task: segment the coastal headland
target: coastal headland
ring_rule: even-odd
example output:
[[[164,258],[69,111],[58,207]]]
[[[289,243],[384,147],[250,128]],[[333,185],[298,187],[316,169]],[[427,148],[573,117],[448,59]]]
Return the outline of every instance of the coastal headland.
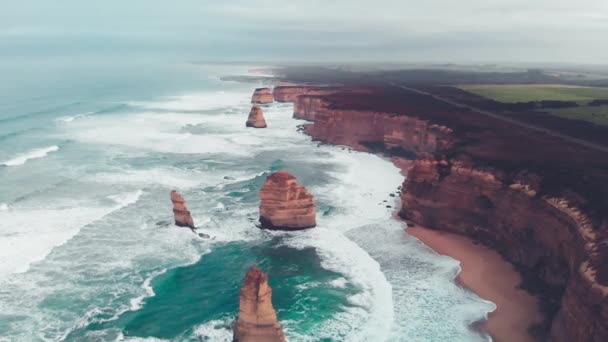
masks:
[[[460,283],[497,304],[498,308],[482,326],[496,341],[519,340],[524,336],[532,340],[573,341],[608,341],[608,262],[608,157],[605,152],[563,138],[549,131],[545,133],[503,120],[498,120],[465,107],[441,101],[433,96],[384,83],[377,77],[342,77],[339,85],[325,88],[311,85],[316,75],[308,73],[303,78],[287,71],[285,81],[308,83],[304,86],[274,87],[274,98],[294,102],[294,118],[308,120],[303,130],[315,140],[381,154],[392,158],[406,176],[403,185],[399,216],[410,224],[425,227],[406,230],[440,253],[461,260]],[[566,119],[555,116],[554,121],[562,125]],[[317,83],[329,84],[326,76]]]

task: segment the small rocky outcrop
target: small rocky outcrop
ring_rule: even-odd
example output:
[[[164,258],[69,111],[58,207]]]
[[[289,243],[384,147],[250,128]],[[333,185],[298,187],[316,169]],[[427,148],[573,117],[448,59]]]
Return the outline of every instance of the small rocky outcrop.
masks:
[[[182,227],[187,227],[192,229],[196,229],[190,212],[185,205],[185,201],[183,197],[173,189],[170,194],[170,197],[173,204],[173,210],[175,222],[175,225]]]
[[[250,112],[246,123],[246,127],[262,128],[266,128],[267,126],[263,113],[262,109],[258,106],[253,106]]]
[[[260,222],[262,228],[281,230],[296,230],[316,227],[316,207],[314,198],[304,187],[299,184],[294,176],[284,171],[279,171],[268,176],[260,192]]]
[[[254,266],[249,270],[244,279],[240,292],[240,299],[238,319],[234,329],[233,341],[238,342],[284,342],[285,338],[281,324],[277,321],[277,316],[272,304],[272,291],[268,283],[268,279],[267,275]]]
[[[270,88],[256,88],[254,92],[251,102],[254,103],[259,104],[263,104],[272,103],[273,101],[273,94]]]

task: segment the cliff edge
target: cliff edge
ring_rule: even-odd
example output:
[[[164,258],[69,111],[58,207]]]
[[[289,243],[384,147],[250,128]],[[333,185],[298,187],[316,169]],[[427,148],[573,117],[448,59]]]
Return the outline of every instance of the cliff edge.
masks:
[[[391,87],[385,87],[369,93],[338,92],[324,95],[300,95],[295,98],[294,116],[312,121],[304,129],[315,140],[350,146],[356,149],[415,160],[403,184],[401,218],[429,228],[463,234],[496,250],[519,269],[524,279],[522,286],[541,299],[548,322],[542,327],[532,327],[538,338],[556,341],[608,341],[608,249],[608,159],[603,153],[570,143],[561,139],[531,131],[438,101],[432,97]]]

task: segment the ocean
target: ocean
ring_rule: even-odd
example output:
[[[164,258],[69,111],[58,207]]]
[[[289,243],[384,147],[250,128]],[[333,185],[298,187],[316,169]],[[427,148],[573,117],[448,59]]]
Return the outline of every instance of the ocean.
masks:
[[[459,270],[458,261],[439,255],[403,232],[406,224],[392,219],[398,204],[398,189],[404,178],[391,162],[378,156],[314,142],[297,128],[305,122],[292,119],[293,104],[275,103],[264,107],[268,129],[245,128],[253,88],[263,85],[220,81],[220,75],[242,75],[255,66],[143,60],[134,61],[76,61],[52,59],[47,61],[13,60],[2,64],[3,81],[0,92],[0,341],[232,341],[231,327],[238,311],[238,291],[247,269],[255,264],[268,274],[278,317],[289,341],[486,341],[490,339],[470,326],[496,307],[453,282]],[[295,232],[274,232],[257,229],[258,192],[266,177],[276,170],[287,170],[317,198],[317,228]],[[169,193],[173,188],[182,193],[200,231],[211,236],[207,240],[173,225]]]

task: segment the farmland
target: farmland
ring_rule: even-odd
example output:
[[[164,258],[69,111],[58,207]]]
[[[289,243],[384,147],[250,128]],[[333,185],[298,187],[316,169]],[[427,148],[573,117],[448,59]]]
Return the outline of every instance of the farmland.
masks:
[[[554,109],[548,110],[547,112],[554,115],[571,119],[582,120],[586,121],[591,122],[598,125],[608,126],[608,106],[604,105],[605,106],[585,106],[568,108]]]
[[[460,89],[491,99],[501,102],[510,103],[548,100],[563,101],[575,101],[584,104],[590,101],[598,99],[608,99],[608,88],[594,87],[579,87],[556,85],[461,85]]]

